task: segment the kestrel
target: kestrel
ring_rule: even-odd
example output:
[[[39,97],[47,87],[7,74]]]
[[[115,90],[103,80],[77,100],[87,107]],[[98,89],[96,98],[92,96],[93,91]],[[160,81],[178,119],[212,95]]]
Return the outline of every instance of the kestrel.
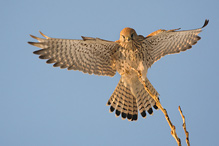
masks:
[[[138,73],[141,73],[141,78],[145,83],[150,92],[158,98],[160,97],[158,93],[147,78],[147,71],[151,66],[151,65],[162,57],[168,54],[172,54],[181,52],[191,48],[200,38],[198,35],[207,24],[210,22],[206,19],[204,25],[198,29],[179,31],[179,29],[165,30],[161,29],[154,32],[145,37],[141,35],[138,35],[134,29],[127,27],[121,31],[119,40],[114,42],[97,38],[85,37],[82,36],[82,40],[52,38],[47,36],[40,32],[44,38],[40,38],[30,35],[33,38],[40,42],[27,42],[30,44],[42,49],[33,52],[38,55],[40,59],[48,59],[46,63],[53,63],[54,67],[66,68],[69,70],[77,70],[91,74],[107,76],[114,76],[118,72],[121,76],[120,80],[107,103],[110,107],[110,112],[115,111],[116,118],[121,115],[122,119],[127,119],[130,121],[136,121],[138,118],[138,110],[144,119],[146,116],[146,111],[151,115],[154,113],[152,108],[158,109],[154,100],[145,89],[138,77]]]

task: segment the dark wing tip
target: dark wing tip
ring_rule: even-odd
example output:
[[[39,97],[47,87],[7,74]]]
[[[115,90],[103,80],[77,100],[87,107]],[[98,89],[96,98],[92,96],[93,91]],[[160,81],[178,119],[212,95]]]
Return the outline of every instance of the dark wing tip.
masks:
[[[208,25],[209,21],[208,19],[205,19],[204,25],[200,28],[202,28],[206,27]]]
[[[42,59],[49,59],[50,57],[50,55],[46,54],[42,54],[44,55],[40,55],[39,58]]]
[[[57,63],[53,64],[53,67],[58,67],[62,65],[62,63],[60,62],[55,62]]]
[[[51,58],[50,59],[46,61],[46,63],[51,64],[51,63],[55,63],[57,61],[55,59]]]
[[[33,45],[34,45],[35,42],[27,42],[28,44]]]
[[[90,37],[86,37],[82,36],[81,37],[84,41],[89,40],[95,40],[95,38]]]
[[[81,36],[81,38],[85,41],[86,40],[84,36]]]
[[[39,55],[44,54],[40,52],[42,52],[42,48],[41,50],[34,51],[33,53],[37,55]]]
[[[32,52],[37,55],[44,55],[48,54],[48,50],[46,49],[42,49]]]
[[[202,38],[200,36],[196,36],[197,40],[200,40]]]

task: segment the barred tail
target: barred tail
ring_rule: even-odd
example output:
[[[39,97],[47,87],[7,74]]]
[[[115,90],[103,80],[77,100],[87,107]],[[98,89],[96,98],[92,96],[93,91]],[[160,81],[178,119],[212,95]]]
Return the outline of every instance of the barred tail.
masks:
[[[136,121],[138,118],[138,110],[137,106],[136,99],[131,92],[129,87],[125,87],[124,82],[123,84],[122,80],[121,78],[117,86],[107,103],[107,106],[111,105],[110,108],[110,112],[113,112],[115,109],[115,113],[116,117],[121,116],[123,120],[127,118],[130,121]]]
[[[112,112],[116,111],[115,112],[116,117],[121,116],[123,120],[127,118],[130,121],[136,121],[138,118],[138,109],[143,118],[146,118],[146,110],[152,116],[153,112],[152,106],[156,109],[158,109],[155,102],[152,97],[148,94],[144,87],[139,81],[140,80],[134,80],[132,84],[129,86],[128,84],[126,87],[124,83],[121,78],[113,93],[107,103],[107,106],[111,105],[109,111]],[[152,93],[158,97],[159,95],[157,91],[154,88],[148,79],[146,79],[145,83],[147,87]]]

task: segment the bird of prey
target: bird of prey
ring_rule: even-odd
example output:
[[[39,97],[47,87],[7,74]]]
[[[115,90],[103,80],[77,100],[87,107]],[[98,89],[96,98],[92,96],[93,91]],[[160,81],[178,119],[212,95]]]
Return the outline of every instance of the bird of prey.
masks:
[[[177,53],[191,48],[200,38],[198,35],[207,24],[210,21],[206,19],[204,24],[201,28],[190,30],[179,31],[179,29],[168,30],[160,29],[146,36],[138,35],[134,29],[127,27],[121,31],[119,40],[115,41],[109,41],[98,38],[84,37],[82,35],[82,40],[52,38],[47,36],[40,32],[44,38],[40,38],[32,35],[29,35],[40,42],[27,42],[30,44],[42,49],[32,52],[38,55],[40,59],[47,59],[47,63],[53,63],[54,67],[66,68],[69,70],[78,70],[86,73],[105,76],[114,76],[118,72],[121,76],[120,80],[107,103],[110,107],[110,112],[115,111],[116,118],[121,115],[122,119],[127,119],[130,121],[136,121],[138,118],[138,110],[142,117],[146,118],[146,112],[152,115],[154,110],[151,108],[158,109],[154,100],[144,87],[140,79],[143,81],[152,94],[156,96],[159,100],[159,95],[148,79],[147,76],[147,71],[151,66],[155,62],[165,55]],[[141,78],[138,78],[138,74],[141,74]]]

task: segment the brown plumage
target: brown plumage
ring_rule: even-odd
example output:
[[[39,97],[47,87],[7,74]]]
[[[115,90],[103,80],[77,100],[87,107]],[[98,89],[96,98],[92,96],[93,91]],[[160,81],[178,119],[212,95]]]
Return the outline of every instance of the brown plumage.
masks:
[[[179,31],[179,29],[165,30],[161,29],[154,32],[145,37],[137,34],[135,30],[131,28],[125,28],[121,31],[119,40],[114,42],[96,38],[86,37],[82,37],[82,40],[58,39],[49,37],[40,32],[46,39],[29,35],[40,42],[27,42],[30,44],[42,49],[33,52],[38,55],[40,59],[47,59],[47,63],[53,63],[54,67],[66,68],[69,70],[78,70],[86,73],[98,75],[111,76],[111,77],[115,75],[116,71],[121,75],[121,78],[113,93],[107,103],[110,107],[110,113],[115,111],[116,117],[121,115],[122,119],[127,119],[131,121],[136,121],[138,118],[138,110],[144,119],[148,112],[151,116],[154,113],[152,108],[158,109],[154,100],[146,91],[138,78],[138,73],[142,74],[142,79],[151,93],[159,97],[158,93],[147,78],[147,71],[151,66],[151,65],[162,57],[168,54],[172,54],[181,52],[191,48],[200,38],[198,35],[204,27],[208,24],[208,20],[206,20],[202,28],[191,30]]]

